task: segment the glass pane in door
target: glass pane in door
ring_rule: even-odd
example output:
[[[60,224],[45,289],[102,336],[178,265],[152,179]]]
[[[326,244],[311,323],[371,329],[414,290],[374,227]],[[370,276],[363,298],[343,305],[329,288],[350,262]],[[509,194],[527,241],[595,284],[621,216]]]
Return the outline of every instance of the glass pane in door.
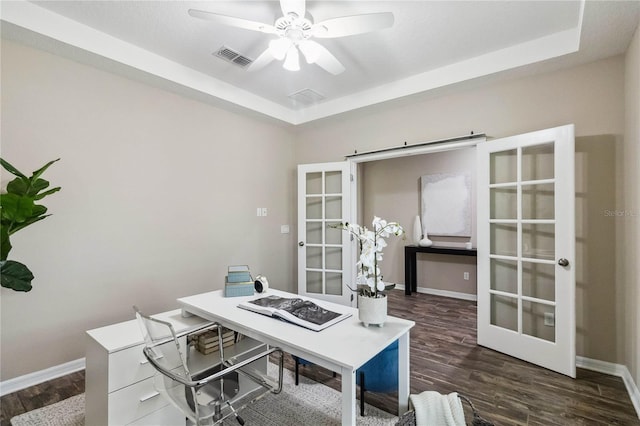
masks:
[[[546,144],[535,145],[522,148],[521,181],[528,181],[550,179],[554,178],[554,143],[548,143]]]
[[[309,246],[307,249],[307,265],[306,263],[307,268],[316,269],[321,269],[323,264],[322,249],[321,247],[313,247]]]
[[[515,331],[518,331],[518,298],[503,296],[501,295],[491,294],[491,298],[490,302],[491,308],[491,324],[497,326]]]
[[[513,186],[511,187],[499,187],[490,189],[490,219],[517,219],[517,188]]]
[[[308,293],[312,293],[321,294],[323,289],[322,282],[323,276],[323,272],[313,271],[306,271],[306,288]]]
[[[318,219],[322,218],[322,197],[318,196],[309,196],[306,200],[306,219]]]
[[[306,195],[317,194],[322,194],[322,172],[311,172],[306,174]]]
[[[555,224],[546,224],[524,223],[522,226],[522,256],[528,258],[553,260],[555,257]]]
[[[342,193],[342,172],[338,171],[330,171],[325,173],[325,194],[338,194]]]
[[[325,219],[340,222],[342,217],[342,197],[338,196],[327,196],[325,203]]]
[[[338,247],[325,247],[326,258],[326,262],[325,267],[332,270],[342,270],[342,246]]]
[[[491,241],[490,253],[496,255],[513,256],[517,256],[517,233],[518,229],[516,224],[510,224],[492,223],[490,226],[490,243]]]
[[[517,182],[517,150],[512,150],[495,152],[490,154],[490,184]]]
[[[306,238],[307,244],[322,244],[323,240],[323,226],[322,222],[307,222],[306,231]]]
[[[555,342],[555,307],[550,305],[528,301],[523,301],[522,305],[522,310],[523,334],[543,339],[551,342]]]
[[[326,272],[326,294],[335,295],[342,295],[342,290],[343,286],[342,281],[342,273],[332,272]]]
[[[552,302],[556,300],[555,293],[555,264],[551,264],[528,262],[522,261],[522,292],[524,296],[539,299],[547,300]]]
[[[517,261],[500,259],[490,259],[490,289],[517,295],[518,271],[518,265]]]
[[[553,219],[555,206],[554,200],[555,196],[553,183],[548,183],[544,184],[540,184],[522,185],[522,219]]]

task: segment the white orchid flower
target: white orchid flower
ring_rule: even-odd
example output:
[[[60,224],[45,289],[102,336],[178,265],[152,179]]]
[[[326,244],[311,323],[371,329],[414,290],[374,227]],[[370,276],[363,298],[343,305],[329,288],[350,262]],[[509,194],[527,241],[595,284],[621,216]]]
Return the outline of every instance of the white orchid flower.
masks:
[[[383,249],[387,246],[387,242],[383,240],[393,234],[400,237],[404,232],[403,228],[396,222],[388,222],[380,217],[374,216],[372,224],[373,231],[357,224],[341,223],[340,227],[356,236],[360,245],[360,255],[359,260],[356,264],[358,271],[356,281],[358,285],[367,285],[370,289],[371,293],[375,296],[378,291],[383,291],[385,287],[378,262],[382,261],[383,257]]]

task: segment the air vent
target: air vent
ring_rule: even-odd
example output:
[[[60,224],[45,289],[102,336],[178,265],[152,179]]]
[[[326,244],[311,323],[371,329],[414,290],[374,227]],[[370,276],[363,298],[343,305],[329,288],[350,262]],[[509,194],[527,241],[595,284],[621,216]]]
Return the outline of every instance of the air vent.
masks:
[[[223,45],[216,53],[215,51],[215,56],[216,56],[244,68],[251,64],[253,60],[245,56],[244,56],[230,48]]]
[[[317,103],[325,99],[326,97],[313,90],[306,88],[308,89],[303,89],[299,91],[292,94],[288,95],[288,97],[298,103],[309,105]]]

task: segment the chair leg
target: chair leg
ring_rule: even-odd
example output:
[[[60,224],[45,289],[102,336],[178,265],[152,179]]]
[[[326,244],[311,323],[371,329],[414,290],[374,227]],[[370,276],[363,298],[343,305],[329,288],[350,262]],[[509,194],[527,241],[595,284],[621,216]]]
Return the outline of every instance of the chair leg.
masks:
[[[295,385],[298,386],[299,382],[299,358],[297,357],[295,357]]]
[[[365,377],[364,372],[360,372],[360,412],[362,417],[364,417],[365,416],[364,411],[364,407],[365,401],[364,403],[365,385]]]

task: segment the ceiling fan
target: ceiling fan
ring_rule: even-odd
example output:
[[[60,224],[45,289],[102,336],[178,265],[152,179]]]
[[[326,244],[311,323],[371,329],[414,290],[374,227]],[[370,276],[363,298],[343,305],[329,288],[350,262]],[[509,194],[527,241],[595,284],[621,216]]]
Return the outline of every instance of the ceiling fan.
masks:
[[[188,13],[193,17],[212,21],[216,23],[274,35],[278,37],[271,40],[268,48],[248,67],[251,72],[262,68],[274,60],[284,60],[283,67],[288,70],[295,71],[300,70],[299,57],[301,51],[308,64],[314,63],[330,73],[336,75],[342,73],[345,69],[338,59],[323,46],[311,38],[336,38],[374,31],[392,26],[395,18],[391,12],[364,14],[334,18],[317,23],[305,18],[306,10],[305,0],[279,0],[283,16],[277,19],[273,25],[194,9],[189,9]]]

